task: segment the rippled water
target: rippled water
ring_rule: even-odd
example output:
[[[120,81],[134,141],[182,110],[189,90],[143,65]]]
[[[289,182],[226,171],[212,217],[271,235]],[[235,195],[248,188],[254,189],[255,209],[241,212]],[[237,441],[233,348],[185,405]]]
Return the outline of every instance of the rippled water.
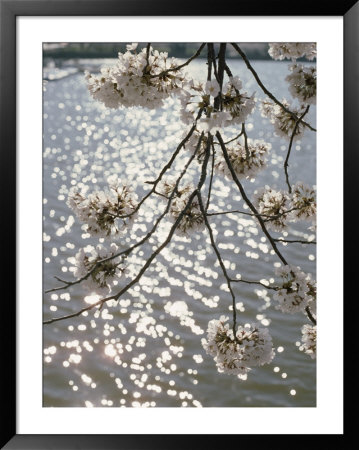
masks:
[[[260,322],[265,326],[269,325],[277,355],[272,364],[251,370],[246,381],[217,372],[213,359],[205,353],[200,340],[205,337],[208,321],[223,314],[231,317],[231,300],[206,232],[200,232],[190,239],[177,236],[151,265],[140,282],[126,293],[117,304],[105,306],[101,311],[44,326],[43,406],[175,406],[231,406],[236,407],[259,406],[316,406],[316,363],[295,346],[301,337],[300,327],[308,321],[303,314],[286,315],[276,310],[269,291],[259,286],[234,283],[239,323]],[[72,280],[68,258],[73,257],[79,247],[98,242],[87,237],[66,203],[69,187],[80,182],[101,189],[109,175],[115,173],[128,180],[141,197],[146,180],[154,179],[171,154],[184,130],[179,120],[177,101],[167,100],[165,107],[156,111],[132,110],[107,110],[89,97],[82,72],[66,76],[66,71],[60,76],[48,77],[44,93],[43,219],[44,245],[44,289],[60,285],[54,276]],[[244,279],[271,279],[278,263],[260,229],[249,216],[233,215],[211,217],[218,245],[233,277],[240,273]],[[268,166],[254,181],[244,181],[244,187],[251,198],[255,189],[266,184],[285,189],[283,163],[288,143],[273,136],[272,125],[261,117],[257,109],[250,121],[249,137],[264,139],[272,144]],[[307,130],[302,140],[293,147],[289,171],[291,180],[315,184],[315,133]],[[75,312],[87,305],[83,298],[91,294],[79,285],[68,290],[44,295],[44,319]],[[288,71],[286,63],[266,61],[253,63],[263,81],[276,96],[290,98],[284,79]],[[212,205],[219,210],[245,208],[234,186],[222,177],[216,177],[213,188]],[[287,260],[315,276],[315,245],[279,244]],[[120,241],[120,245],[128,245],[145,234],[164,206],[158,199],[147,203],[139,215],[137,226]],[[135,251],[130,259],[133,274],[143,264],[152,247],[163,240],[169,228],[167,221],[142,252]],[[262,93],[245,67],[240,61],[230,61],[231,71],[241,77],[248,92]],[[288,230],[290,239],[307,238],[312,235],[306,223],[298,223]],[[196,76],[203,79],[207,74],[204,61],[195,60],[191,66]],[[183,150],[174,169],[181,167],[189,154]],[[190,177],[197,177],[198,169],[195,161],[189,171]],[[315,112],[313,107],[307,120],[315,126]],[[92,68],[99,61],[91,61]]]

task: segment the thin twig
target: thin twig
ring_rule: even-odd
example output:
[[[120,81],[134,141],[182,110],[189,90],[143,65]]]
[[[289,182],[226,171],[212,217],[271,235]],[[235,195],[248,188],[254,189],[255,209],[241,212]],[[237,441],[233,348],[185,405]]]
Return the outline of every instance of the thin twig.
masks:
[[[236,140],[240,137],[242,136],[243,132],[241,131],[240,133],[233,138],[223,143],[226,145]],[[218,142],[212,142],[216,145],[220,145],[220,143]]]
[[[291,186],[289,182],[288,167],[288,162],[290,155],[292,146],[297,129],[304,116],[308,113],[310,106],[308,104],[305,110],[301,116],[296,120],[290,140],[286,158],[284,164],[284,169],[286,178],[286,182],[288,187],[289,194],[291,194],[292,190]]]
[[[269,222],[273,220],[275,220],[281,217],[286,215],[295,210],[299,210],[303,208],[305,208],[305,206],[304,206],[300,208],[292,208],[288,210],[282,212],[275,215],[260,214],[250,213],[239,210],[235,210],[223,211],[211,213],[207,213],[208,216],[215,215],[224,215],[234,213],[238,213],[249,216],[256,217],[260,216],[264,218],[264,222]],[[275,238],[274,241],[276,240]]]
[[[246,159],[249,160],[250,156],[250,154],[248,144],[248,139],[247,134],[245,128],[245,123],[242,123],[242,129],[241,133],[243,134],[244,138],[245,149],[246,155]]]
[[[277,242],[288,243],[295,243],[310,244],[314,244],[318,243],[316,241],[312,241],[296,240],[287,240],[279,238],[280,239],[275,239],[273,240]]]
[[[279,289],[277,287],[269,286],[265,284],[260,282],[261,281],[253,281],[242,279],[231,279],[232,282],[241,282],[249,284],[253,284],[260,285],[268,289],[277,290]]]

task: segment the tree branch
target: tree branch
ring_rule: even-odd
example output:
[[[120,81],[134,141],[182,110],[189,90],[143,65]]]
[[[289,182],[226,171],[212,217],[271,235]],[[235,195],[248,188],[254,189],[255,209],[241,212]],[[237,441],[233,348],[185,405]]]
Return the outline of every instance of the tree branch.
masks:
[[[199,190],[197,196],[199,204],[204,220],[206,226],[208,230],[212,247],[216,255],[224,276],[226,280],[228,288],[230,292],[232,298],[233,316],[233,334],[235,339],[236,333],[236,313],[235,296],[231,284],[231,280],[227,273],[226,269],[219,251],[216,245],[211,227],[208,221],[203,204],[201,195]]]
[[[247,196],[233,168],[231,163],[224,143],[220,133],[218,131],[216,134],[217,138],[220,143],[224,157],[231,174],[234,181],[237,185],[244,200],[252,211],[256,216],[261,226],[262,230],[269,240],[271,244],[273,249],[280,259],[285,265],[289,265],[288,264],[284,257],[278,249],[273,239],[269,233],[267,229],[261,216]]]
[[[313,316],[310,310],[309,306],[308,305],[305,309],[305,310],[307,314],[307,315],[314,325],[317,325],[316,319]]]
[[[246,159],[249,160],[250,156],[250,154],[248,144],[248,139],[247,134],[245,128],[245,123],[242,123],[242,129],[241,134],[243,134],[244,138],[245,147],[246,155]]]

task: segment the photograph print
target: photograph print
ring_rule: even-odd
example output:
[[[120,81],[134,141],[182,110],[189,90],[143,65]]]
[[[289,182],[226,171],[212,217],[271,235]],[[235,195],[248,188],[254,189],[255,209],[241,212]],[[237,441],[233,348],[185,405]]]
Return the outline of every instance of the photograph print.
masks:
[[[316,42],[176,43],[91,43],[51,42],[43,44],[43,407],[316,407],[316,349],[317,327],[316,298]]]

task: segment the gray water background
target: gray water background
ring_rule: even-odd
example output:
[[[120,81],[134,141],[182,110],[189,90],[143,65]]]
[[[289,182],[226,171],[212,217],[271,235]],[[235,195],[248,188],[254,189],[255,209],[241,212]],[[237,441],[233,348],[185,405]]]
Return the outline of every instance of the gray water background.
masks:
[[[112,407],[126,406],[283,407],[316,406],[316,362],[299,350],[297,344],[301,337],[300,327],[308,321],[303,314],[288,315],[276,310],[269,291],[258,286],[235,283],[239,323],[261,322],[269,327],[277,353],[272,364],[251,370],[246,381],[217,372],[213,359],[205,353],[200,340],[205,337],[208,321],[223,314],[231,317],[231,299],[205,231],[187,239],[179,237],[153,262],[139,286],[128,291],[118,305],[104,307],[99,318],[92,312],[85,316],[43,326],[43,406]],[[83,73],[72,73],[80,67],[97,72],[103,60],[82,60],[65,64],[61,75],[54,67],[44,70],[44,77],[51,80],[45,83],[43,102],[44,123],[43,172],[44,290],[58,286],[55,275],[71,280],[69,259],[81,247],[98,241],[84,236],[80,223],[66,204],[68,189],[78,181],[101,190],[106,184],[106,178],[113,172],[128,180],[141,197],[146,180],[154,179],[162,166],[169,158],[186,127],[179,121],[177,101],[169,99],[164,107],[155,111],[133,110],[108,110],[92,99],[88,92]],[[263,244],[269,244],[251,217],[238,215],[215,216],[210,220],[217,233],[216,240],[233,276],[240,273],[243,278],[255,280],[272,278],[278,258],[266,250]],[[283,167],[288,142],[275,136],[270,122],[261,117],[258,106],[249,121],[254,127],[247,132],[250,138],[263,139],[272,144],[267,168],[254,181],[246,180],[242,184],[251,198],[256,188],[266,184],[276,188],[286,189]],[[307,130],[300,141],[294,144],[288,173],[292,182],[301,181],[315,185],[316,161],[315,133]],[[90,293],[79,285],[68,290],[44,295],[44,319],[75,312],[85,306],[84,297]],[[275,61],[254,61],[253,65],[265,85],[278,97],[291,99],[284,79],[288,72],[288,63]],[[220,210],[245,208],[235,188],[224,177],[216,177],[211,202]],[[315,276],[315,245],[280,244],[280,248],[288,261]],[[147,231],[163,206],[161,201],[148,202],[139,218],[139,226],[119,241],[121,245],[128,245]],[[255,91],[259,98],[265,97],[242,62],[233,60],[229,62],[233,73],[240,76],[248,93]],[[288,238],[306,239],[314,234],[308,230],[308,223],[300,222],[290,226]],[[204,79],[207,73],[204,60],[195,60],[189,68],[197,78]],[[131,260],[135,272],[150,252],[149,246],[142,254],[137,253]],[[177,170],[190,155],[185,149],[179,156]],[[178,302],[177,316],[169,314],[170,303]],[[307,120],[315,127],[315,108],[312,107]],[[192,178],[199,174],[194,162],[189,173]],[[163,234],[151,242],[151,246],[164,239]],[[168,230],[168,223],[161,232]]]

